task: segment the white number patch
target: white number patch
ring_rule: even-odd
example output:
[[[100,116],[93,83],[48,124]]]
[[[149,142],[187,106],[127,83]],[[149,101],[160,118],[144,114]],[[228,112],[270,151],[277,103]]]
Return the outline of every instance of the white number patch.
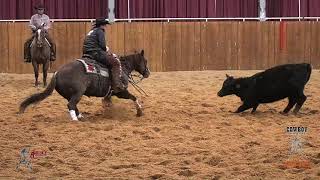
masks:
[[[88,36],[91,35],[91,33],[94,31],[92,30],[87,34]]]

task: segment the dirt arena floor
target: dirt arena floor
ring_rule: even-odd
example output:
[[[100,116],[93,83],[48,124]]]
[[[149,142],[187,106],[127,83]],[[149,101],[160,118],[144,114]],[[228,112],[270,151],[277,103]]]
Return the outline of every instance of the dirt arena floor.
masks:
[[[225,78],[225,72],[238,77],[250,75],[258,71],[218,71],[153,73],[139,85],[149,93],[149,97],[143,96],[130,87],[131,92],[139,97],[144,107],[144,117],[135,117],[135,109],[132,102],[113,98],[114,106],[108,109],[103,109],[100,98],[93,98],[83,97],[78,107],[85,117],[81,122],[75,122],[70,120],[67,110],[67,102],[55,91],[52,96],[35,106],[29,107],[23,115],[17,115],[18,105],[25,97],[44,89],[33,87],[33,75],[0,74],[0,179],[107,179],[227,179],[320,179],[320,74],[319,70],[313,70],[311,78],[306,87],[305,93],[308,98],[299,115],[290,114],[286,116],[279,113],[287,104],[287,100],[265,105],[260,105],[256,114],[251,114],[247,112],[240,114],[234,114],[228,111],[234,111],[241,103],[239,98],[232,96],[221,98],[216,95]],[[307,127],[307,132],[298,136],[302,146],[298,152],[292,153],[292,140],[295,135],[287,132],[287,127],[300,126]],[[31,162],[32,168],[31,172],[23,163],[16,169],[21,156],[20,152],[24,147],[29,151],[27,160]],[[37,157],[30,157],[32,153],[38,152]]]

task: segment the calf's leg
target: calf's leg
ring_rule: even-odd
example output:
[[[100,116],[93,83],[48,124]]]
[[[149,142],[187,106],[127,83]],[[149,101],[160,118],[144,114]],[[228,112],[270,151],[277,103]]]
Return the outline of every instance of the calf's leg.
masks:
[[[253,105],[249,103],[244,102],[235,112],[235,113],[239,113],[244,111],[253,107]]]
[[[302,92],[302,95],[297,98],[297,102],[294,111],[293,109],[294,114],[297,114],[306,100],[307,98]]]
[[[293,107],[297,102],[296,99],[298,98],[294,97],[290,96],[292,97],[288,97],[289,101],[288,105],[287,106],[283,111],[284,114],[287,114]]]
[[[252,113],[256,112],[256,110],[259,105],[258,103],[254,105],[253,104],[253,108],[251,112]]]

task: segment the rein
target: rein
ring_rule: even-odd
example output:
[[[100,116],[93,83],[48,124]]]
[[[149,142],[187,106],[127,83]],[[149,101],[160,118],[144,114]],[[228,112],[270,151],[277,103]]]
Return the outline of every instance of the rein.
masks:
[[[144,79],[143,75],[141,78],[139,75],[132,75],[132,73],[130,73],[128,77],[129,78],[128,80],[130,83],[140,94],[145,95],[148,97],[150,96],[138,85],[136,85]],[[133,76],[138,77],[140,77],[140,80],[136,81],[133,79]]]
[[[129,76],[129,78],[133,83],[137,84],[141,82],[144,78],[142,75],[138,75],[130,73]],[[135,81],[133,77],[139,77],[140,79],[136,81]]]
[[[150,96],[137,84],[139,83],[144,79],[143,75],[138,75],[132,74],[132,72],[129,73],[129,72],[125,73],[124,73],[128,78],[129,83],[134,87],[136,91],[137,91],[141,94],[146,96]],[[140,79],[136,81],[135,79],[134,81],[134,77],[139,77]],[[124,66],[126,65],[121,65],[124,67],[126,67]],[[146,68],[145,72],[147,70]],[[123,56],[122,58],[124,58]],[[125,68],[123,68],[125,69],[127,68]]]

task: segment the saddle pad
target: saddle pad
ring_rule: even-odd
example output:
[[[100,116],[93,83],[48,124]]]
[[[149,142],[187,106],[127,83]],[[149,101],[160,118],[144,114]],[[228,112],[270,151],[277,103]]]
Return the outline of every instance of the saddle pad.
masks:
[[[103,67],[97,63],[91,60],[87,59],[86,60],[82,59],[75,59],[78,61],[82,63],[86,71],[86,73],[98,74],[104,77],[109,77],[109,71],[108,69]]]

